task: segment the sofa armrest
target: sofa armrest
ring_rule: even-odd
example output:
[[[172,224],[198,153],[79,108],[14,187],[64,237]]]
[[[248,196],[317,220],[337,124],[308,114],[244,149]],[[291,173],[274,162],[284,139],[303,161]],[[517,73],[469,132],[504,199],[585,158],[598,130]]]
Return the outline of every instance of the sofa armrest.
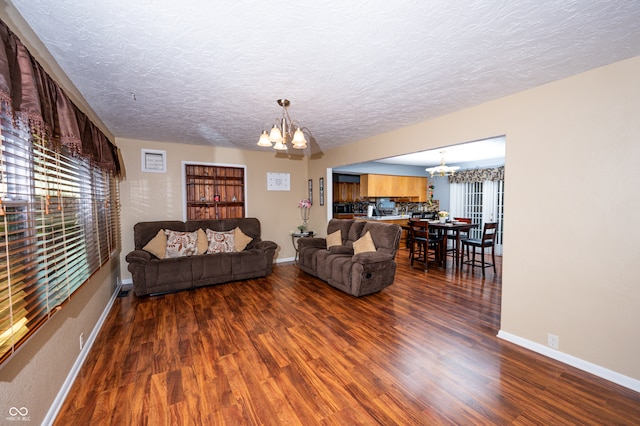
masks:
[[[299,249],[303,247],[319,247],[326,248],[326,240],[325,238],[313,237],[306,237],[304,238],[299,238],[297,242],[298,246]]]
[[[269,241],[260,241],[255,244],[254,248],[263,251],[267,251],[274,250],[277,248],[277,244],[275,242]]]
[[[143,250],[134,250],[126,255],[126,260],[128,263],[145,264],[151,260],[152,256],[150,253]]]
[[[370,264],[375,263],[386,262],[394,260],[394,256],[390,254],[383,252],[377,251],[375,252],[367,252],[355,254],[352,258],[353,262],[363,264]]]

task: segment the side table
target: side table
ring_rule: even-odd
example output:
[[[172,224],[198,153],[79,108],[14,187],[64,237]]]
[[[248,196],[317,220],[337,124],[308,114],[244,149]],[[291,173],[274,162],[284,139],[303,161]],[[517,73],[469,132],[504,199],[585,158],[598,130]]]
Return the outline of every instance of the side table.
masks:
[[[306,231],[304,232],[292,232],[291,234],[292,240],[292,244],[295,250],[295,257],[294,259],[297,263],[298,257],[298,239],[303,238],[313,237],[315,235],[314,231]]]

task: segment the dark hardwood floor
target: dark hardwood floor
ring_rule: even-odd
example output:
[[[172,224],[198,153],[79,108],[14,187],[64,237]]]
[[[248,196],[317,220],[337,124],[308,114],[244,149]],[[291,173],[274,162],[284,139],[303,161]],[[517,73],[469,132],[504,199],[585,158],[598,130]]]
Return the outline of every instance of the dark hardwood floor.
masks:
[[[432,264],[427,272],[408,266],[406,249],[399,252],[396,283],[378,294],[355,299],[298,270],[294,264],[275,265],[271,277],[226,284],[160,296],[137,299],[132,293],[116,302],[57,419],[58,425],[180,425],[254,425],[414,425],[455,424],[586,425],[640,424],[640,394],[498,339],[501,292],[500,267],[496,276],[489,269],[485,280],[479,272],[443,270]]]

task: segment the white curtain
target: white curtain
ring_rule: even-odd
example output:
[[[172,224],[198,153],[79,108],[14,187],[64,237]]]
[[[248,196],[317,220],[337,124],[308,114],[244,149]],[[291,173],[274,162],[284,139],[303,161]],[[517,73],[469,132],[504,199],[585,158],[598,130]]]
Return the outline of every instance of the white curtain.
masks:
[[[494,181],[486,180],[482,182],[482,204],[481,223],[479,223],[479,229],[481,230],[486,222],[501,222],[499,200],[499,195],[500,181]],[[477,214],[473,214],[471,206],[468,206],[466,201],[468,192],[471,191],[473,183],[450,183],[450,212],[453,217],[466,217],[477,218]],[[495,249],[496,255],[502,255],[502,238],[497,238]],[[503,229],[500,223],[499,230]]]
[[[499,181],[484,181],[483,184],[483,209],[482,207],[483,224],[487,222],[500,222],[499,211],[499,204],[498,206],[499,198],[498,194],[499,186]],[[495,247],[496,255],[502,255],[502,238],[496,237],[496,243]],[[498,233],[502,228],[500,223]]]
[[[492,222],[496,221],[497,217],[498,207],[498,181],[483,181],[483,195],[482,218],[483,222]]]
[[[452,183],[450,186],[450,211],[451,217],[466,217],[465,200],[466,188],[466,184],[462,184]]]

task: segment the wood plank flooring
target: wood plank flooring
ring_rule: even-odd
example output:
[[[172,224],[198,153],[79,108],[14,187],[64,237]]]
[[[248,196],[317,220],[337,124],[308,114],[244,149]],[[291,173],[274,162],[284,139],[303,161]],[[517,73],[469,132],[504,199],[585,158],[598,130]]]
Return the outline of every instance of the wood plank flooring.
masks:
[[[640,424],[640,394],[498,339],[501,290],[500,266],[496,275],[489,269],[484,280],[479,269],[456,271],[431,265],[428,271],[408,266],[406,250],[400,250],[396,283],[382,292],[361,298],[353,298],[298,270],[295,264],[277,264],[271,277],[226,284],[160,296],[137,299],[133,294],[117,300],[55,423],[59,425],[421,425],[448,424],[587,425]]]

